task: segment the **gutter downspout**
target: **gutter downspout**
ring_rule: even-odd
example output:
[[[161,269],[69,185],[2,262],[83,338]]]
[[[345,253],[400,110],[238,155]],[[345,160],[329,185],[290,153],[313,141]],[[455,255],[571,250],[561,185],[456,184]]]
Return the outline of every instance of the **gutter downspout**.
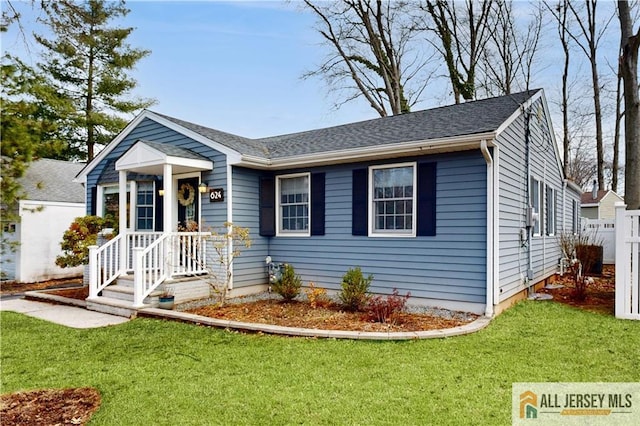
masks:
[[[480,149],[487,164],[487,216],[486,229],[487,227],[486,248],[487,252],[486,259],[486,299],[485,316],[490,317],[494,315],[494,290],[495,264],[494,260],[498,254],[494,251],[495,224],[494,220],[495,214],[495,202],[497,198],[494,193],[494,161],[488,148],[486,139],[482,139],[480,145]]]

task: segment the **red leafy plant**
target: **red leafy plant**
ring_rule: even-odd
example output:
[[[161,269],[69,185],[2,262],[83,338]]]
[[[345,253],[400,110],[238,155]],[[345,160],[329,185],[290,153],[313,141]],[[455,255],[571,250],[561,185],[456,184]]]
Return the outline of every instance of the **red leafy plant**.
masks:
[[[399,295],[398,290],[394,288],[391,295],[384,296],[380,295],[372,296],[368,301],[366,307],[366,311],[371,320],[381,323],[396,324],[398,314],[404,311],[406,306],[407,301],[410,297],[410,291],[404,296]]]

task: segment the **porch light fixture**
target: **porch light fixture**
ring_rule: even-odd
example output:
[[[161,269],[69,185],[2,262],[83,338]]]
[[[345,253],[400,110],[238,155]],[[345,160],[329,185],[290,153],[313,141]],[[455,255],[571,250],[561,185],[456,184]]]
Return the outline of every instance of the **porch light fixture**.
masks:
[[[206,182],[201,182],[198,187],[200,195],[201,194],[203,194],[207,192],[208,188],[208,186]]]
[[[164,189],[159,189],[158,191],[158,195],[160,196],[164,196]]]

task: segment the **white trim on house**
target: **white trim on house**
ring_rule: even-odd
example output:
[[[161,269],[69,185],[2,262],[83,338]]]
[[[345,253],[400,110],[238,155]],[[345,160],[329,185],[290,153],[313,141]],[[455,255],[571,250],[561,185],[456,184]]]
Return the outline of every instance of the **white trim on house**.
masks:
[[[173,130],[220,152],[227,156],[227,162],[232,164],[240,162],[240,154],[234,150],[183,127],[148,110],[144,110],[139,114],[103,149],[83,168],[73,181],[80,183],[86,183],[87,175],[123,140],[146,118],[154,121]]]
[[[368,237],[381,237],[385,238],[392,237],[396,238],[407,237],[416,237],[417,229],[417,199],[418,195],[417,188],[417,162],[406,162],[381,165],[375,165],[368,168],[368,209],[369,214],[368,221]],[[400,168],[411,167],[412,169],[413,190],[412,197],[412,226],[409,231],[403,230],[380,231],[375,229],[375,219],[374,190],[374,183],[373,174],[375,170]]]
[[[308,171],[303,173],[298,173],[281,175],[277,175],[275,181],[276,209],[276,236],[281,237],[307,237],[311,236],[311,207],[312,203],[311,196],[311,175]],[[307,229],[300,231],[287,231],[282,229],[281,194],[281,180],[284,179],[298,178],[301,177],[307,177],[307,189],[308,193],[307,204],[308,207]]]
[[[495,136],[495,132],[486,132],[477,134],[436,139],[423,140],[392,144],[340,150],[293,156],[279,159],[271,160],[253,156],[243,155],[240,165],[250,168],[279,170],[295,167],[306,167],[350,163],[357,161],[368,161],[447,152],[453,152],[478,149],[481,139],[493,140]]]
[[[213,163],[209,160],[204,160],[168,155],[148,145],[143,141],[138,141],[124,154],[115,162],[115,171],[125,170],[145,174],[161,174],[163,168],[165,164],[169,164],[173,166],[173,174],[178,174],[188,172],[194,170],[213,170]]]

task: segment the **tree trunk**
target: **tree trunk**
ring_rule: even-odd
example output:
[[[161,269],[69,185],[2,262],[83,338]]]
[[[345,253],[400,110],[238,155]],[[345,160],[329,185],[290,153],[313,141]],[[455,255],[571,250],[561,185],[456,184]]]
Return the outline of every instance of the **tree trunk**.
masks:
[[[618,1],[619,15],[621,27],[621,38],[622,54],[620,60],[621,70],[624,86],[625,118],[625,201],[629,210],[640,209],[640,112],[639,107],[640,101],[638,91],[638,49],[640,42],[640,30],[634,35],[632,22],[628,2],[624,1]]]
[[[619,159],[620,129],[623,116],[621,112],[621,85],[622,81],[621,70],[621,66],[619,63],[617,80],[616,101],[615,126],[614,135],[612,169],[612,179],[611,190],[617,193],[618,187]]]

